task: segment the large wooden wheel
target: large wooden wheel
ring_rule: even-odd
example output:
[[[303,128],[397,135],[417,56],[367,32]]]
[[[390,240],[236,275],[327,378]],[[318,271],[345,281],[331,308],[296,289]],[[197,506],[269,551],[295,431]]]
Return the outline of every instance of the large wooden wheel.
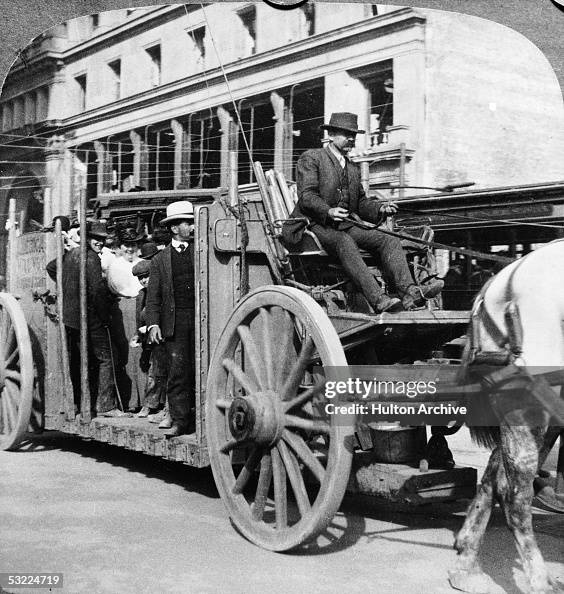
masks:
[[[330,523],[342,500],[350,475],[354,418],[325,414],[323,387],[318,366],[346,366],[346,359],[336,331],[319,305],[302,291],[287,287],[265,287],[252,292],[238,305],[224,328],[213,355],[208,376],[206,408],[206,431],[210,459],[217,487],[233,521],[245,537],[259,546],[275,551],[289,550],[303,543],[320,532]]]
[[[0,293],[0,448],[4,450],[13,449],[18,445],[27,431],[31,415],[33,395],[34,374],[31,344],[27,324],[23,313],[16,299],[7,293]]]

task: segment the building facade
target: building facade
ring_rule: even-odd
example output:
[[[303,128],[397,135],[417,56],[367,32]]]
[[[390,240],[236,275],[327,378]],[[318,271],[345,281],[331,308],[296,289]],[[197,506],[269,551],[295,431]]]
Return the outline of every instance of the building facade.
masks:
[[[1,156],[0,212],[6,214],[9,199],[15,197],[22,228],[50,220],[53,214],[73,211],[82,191],[90,198],[109,191],[158,190],[226,186],[228,177],[228,151],[238,151],[239,183],[254,182],[251,160],[260,160],[265,170],[274,167],[293,179],[296,160],[305,149],[322,145],[323,135],[319,128],[334,111],[355,111],[366,134],[358,136],[353,158],[363,165],[364,182],[371,190],[401,181],[416,187],[474,182],[478,188],[547,182],[564,179],[561,157],[564,151],[564,114],[561,91],[553,71],[543,55],[522,36],[495,23],[454,13],[371,4],[309,3],[291,11],[278,11],[263,3],[244,3],[175,5],[113,11],[77,18],[54,28],[37,38],[8,73],[0,98],[2,135]]]

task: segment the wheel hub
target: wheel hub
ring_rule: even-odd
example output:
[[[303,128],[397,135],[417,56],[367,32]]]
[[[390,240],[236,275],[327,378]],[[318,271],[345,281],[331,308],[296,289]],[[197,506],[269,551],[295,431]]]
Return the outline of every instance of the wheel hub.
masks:
[[[281,402],[276,394],[272,392],[258,392],[244,398],[240,397],[234,398],[228,411],[228,423],[231,434],[237,441],[253,441],[260,445],[272,445],[280,439],[284,426],[284,413]]]

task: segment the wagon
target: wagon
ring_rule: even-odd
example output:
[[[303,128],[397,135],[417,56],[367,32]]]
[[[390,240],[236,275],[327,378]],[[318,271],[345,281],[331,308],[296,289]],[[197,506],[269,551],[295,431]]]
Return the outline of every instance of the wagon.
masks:
[[[295,251],[286,251],[279,238],[280,221],[287,217],[293,201],[291,187],[275,171],[258,178],[258,184],[211,190],[181,190],[100,195],[92,205],[96,216],[106,218],[132,217],[151,228],[170,202],[183,199],[193,201],[195,214],[195,433],[168,439],[151,423],[139,418],[91,418],[85,405],[81,415],[75,415],[61,313],[61,276],[55,284],[45,274],[46,261],[63,255],[59,224],[52,232],[17,233],[15,206],[11,204],[7,291],[0,294],[1,395],[0,442],[3,449],[16,449],[31,428],[60,431],[198,467],[211,466],[219,492],[237,529],[251,541],[269,550],[282,551],[297,547],[324,530],[338,509],[346,490],[414,504],[473,496],[477,476],[474,469],[429,470],[425,465],[426,427],[401,427],[393,423],[365,423],[354,410],[330,415],[323,377],[327,370],[345,371],[348,365],[374,365],[379,380],[397,381],[423,377],[427,365],[440,362],[453,383],[469,311],[444,311],[435,304],[423,310],[375,315],[338,266],[309,235]],[[88,393],[86,347],[83,339],[82,387]],[[79,212],[83,231],[86,219],[86,200],[83,196]],[[421,252],[413,256],[416,277],[421,272]],[[438,393],[426,400],[449,398]]]

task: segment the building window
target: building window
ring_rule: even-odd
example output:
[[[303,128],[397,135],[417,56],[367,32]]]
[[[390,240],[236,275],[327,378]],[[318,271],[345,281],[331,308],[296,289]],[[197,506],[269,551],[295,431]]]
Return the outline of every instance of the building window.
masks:
[[[300,28],[301,28],[302,37],[308,37],[314,35],[315,31],[315,8],[313,2],[308,2],[299,8],[301,20]]]
[[[118,59],[113,61],[108,64],[110,70],[111,80],[111,94],[112,100],[119,100],[121,97],[121,60]]]
[[[92,31],[96,31],[96,30],[99,26],[99,14],[95,13],[90,16],[91,27]]]
[[[252,6],[237,13],[246,31],[246,38],[245,42],[244,55],[252,55],[256,53],[256,7]]]
[[[86,73],[75,77],[76,88],[77,98],[77,106],[78,110],[82,112],[86,109],[87,80]]]
[[[155,45],[151,47],[146,49],[147,54],[150,59],[150,80],[153,87],[161,85],[161,45]]]
[[[203,66],[205,62],[205,38],[206,34],[205,27],[203,26],[189,31],[189,35],[194,45],[194,48],[197,54],[197,61]]]
[[[393,78],[391,70],[373,79],[369,79],[365,83],[369,93],[369,117],[370,127],[369,146],[374,147],[388,142],[388,127],[393,125]]]
[[[378,9],[378,4],[372,4],[370,5],[371,9],[371,16],[376,16],[379,14]]]

